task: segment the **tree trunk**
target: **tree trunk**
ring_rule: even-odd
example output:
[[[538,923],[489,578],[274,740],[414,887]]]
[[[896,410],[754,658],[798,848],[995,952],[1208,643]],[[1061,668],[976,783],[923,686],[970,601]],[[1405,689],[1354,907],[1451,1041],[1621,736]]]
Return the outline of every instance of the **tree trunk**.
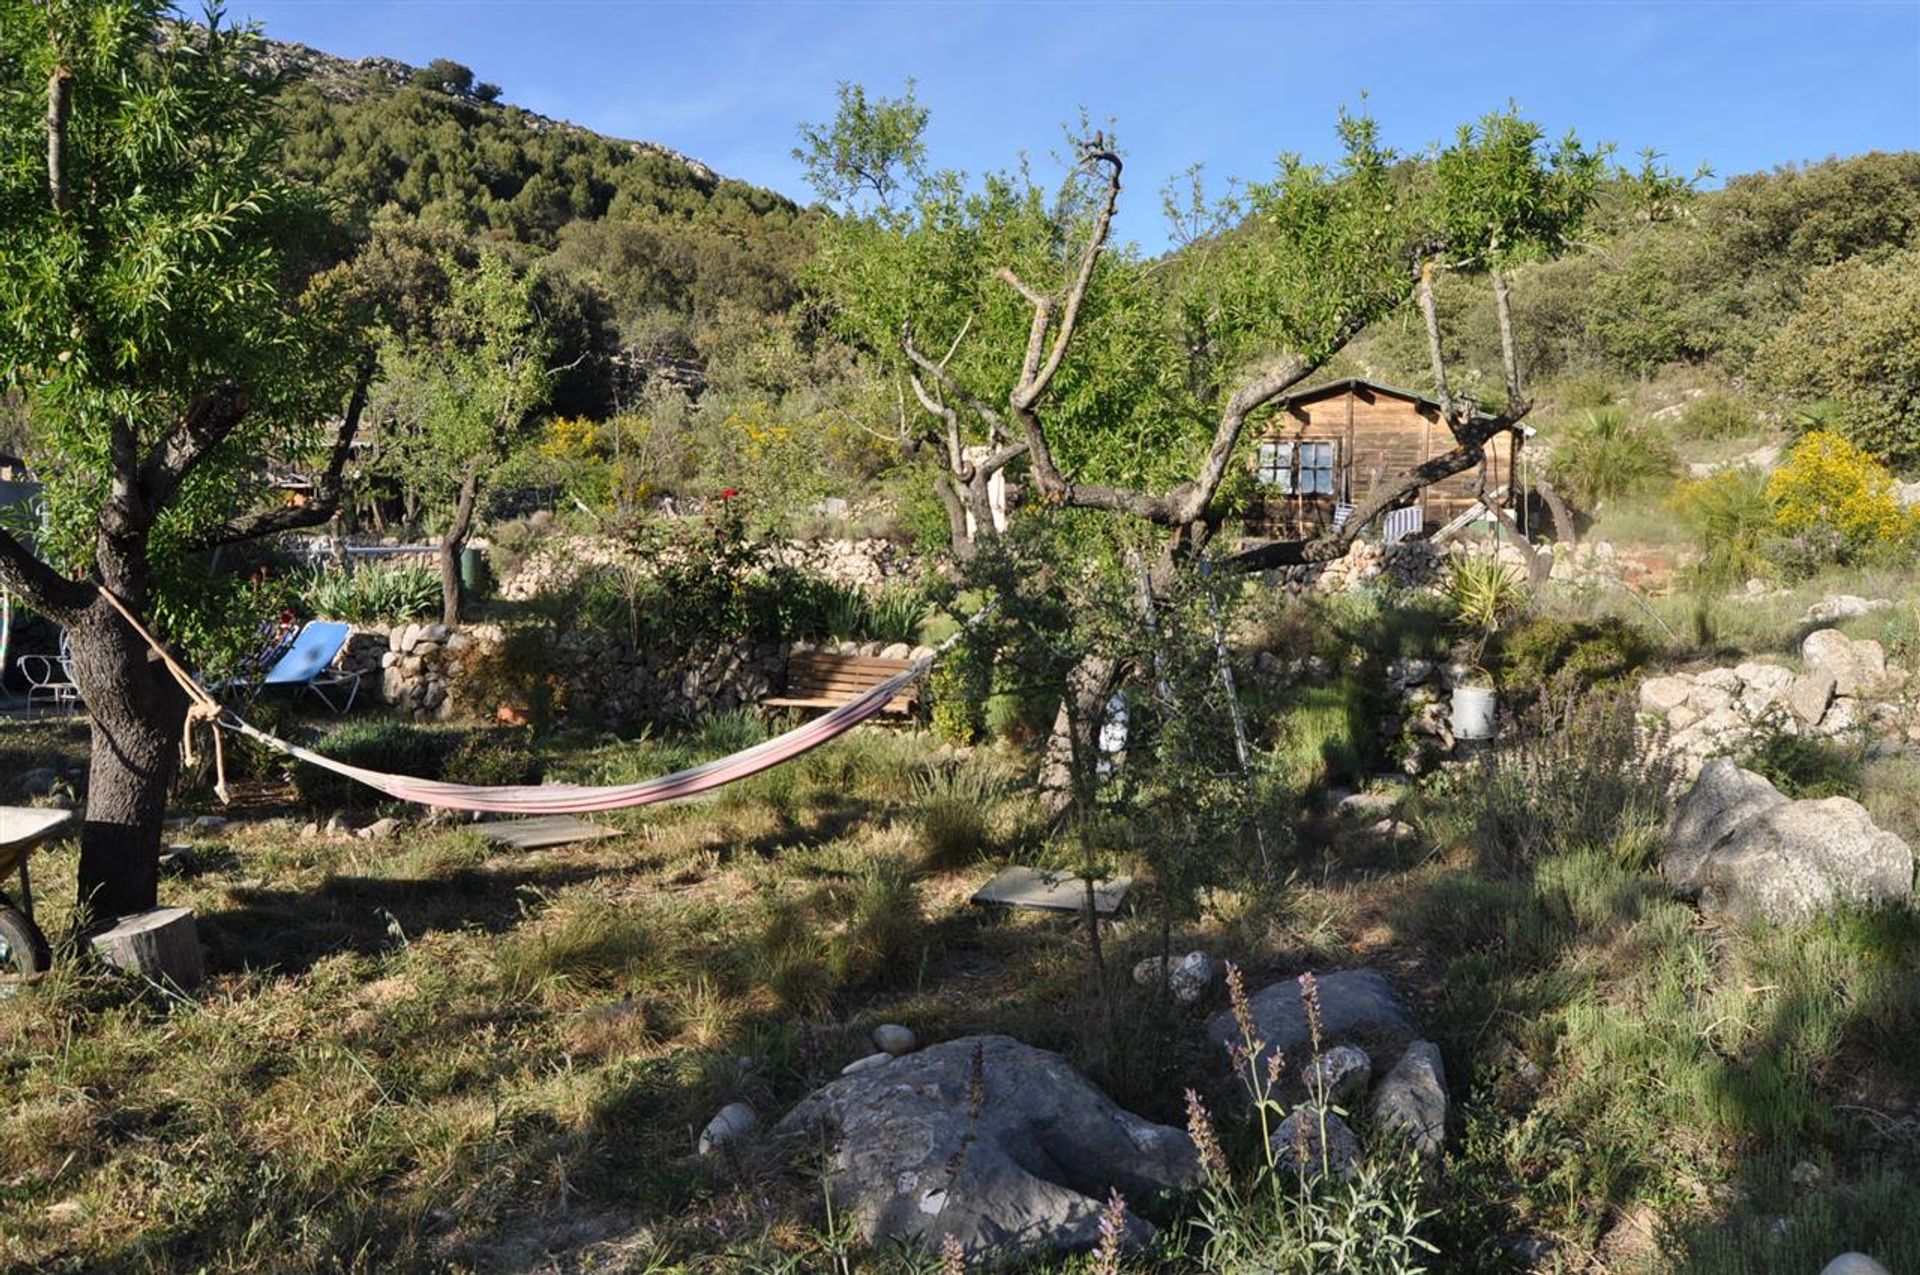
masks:
[[[1106,719],[1107,705],[1125,673],[1124,664],[1110,656],[1091,654],[1084,657],[1068,674],[1068,685],[1048,741],[1040,773],[1041,799],[1048,813],[1056,818],[1087,798],[1097,762],[1100,730]]]
[[[96,601],[70,625],[76,679],[90,715],[92,736],[86,811],[80,837],[78,903],[84,918],[97,922],[153,908],[157,902],[158,857],[169,789],[176,775],[187,700],[159,660],[150,660],[147,645],[104,601]]]
[[[442,623],[452,627],[460,622],[463,601],[459,558],[471,529],[479,482],[478,467],[470,466],[463,477],[456,510],[439,544],[439,561],[442,581],[443,609]]]

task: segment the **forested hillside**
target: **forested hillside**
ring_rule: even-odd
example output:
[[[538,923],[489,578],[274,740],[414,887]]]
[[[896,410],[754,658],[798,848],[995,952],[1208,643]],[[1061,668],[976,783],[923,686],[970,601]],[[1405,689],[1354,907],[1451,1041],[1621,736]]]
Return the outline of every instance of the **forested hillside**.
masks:
[[[763,466],[809,497],[862,484],[897,460],[872,435],[889,433],[902,388],[872,374],[864,348],[829,330],[824,305],[807,303],[806,273],[826,211],[715,174],[696,161],[651,143],[616,140],[503,103],[500,89],[450,61],[416,69],[380,58],[348,63],[297,46],[267,45],[266,65],[282,79],[286,173],[330,198],[352,243],[408,222],[509,253],[569,298],[562,350],[572,367],[553,406],[564,415],[603,421],[622,415],[646,436],[646,475],[611,480],[592,456],[578,457],[588,489],[641,495],[699,483],[741,485]],[[1642,386],[1668,377],[1726,392],[1750,415],[1834,424],[1894,466],[1920,464],[1920,295],[1920,154],[1873,154],[1735,177],[1709,192],[1650,157],[1613,172],[1585,243],[1574,253],[1513,272],[1516,325],[1527,375],[1552,407],[1595,379]],[[1492,404],[1501,402],[1498,336],[1478,277],[1443,274],[1438,299],[1450,350],[1468,368],[1465,388]],[[1335,368],[1420,384],[1426,374],[1424,338],[1411,311],[1377,326],[1343,352]],[[607,450],[591,428],[575,428],[587,451]],[[937,525],[923,499],[919,522]]]

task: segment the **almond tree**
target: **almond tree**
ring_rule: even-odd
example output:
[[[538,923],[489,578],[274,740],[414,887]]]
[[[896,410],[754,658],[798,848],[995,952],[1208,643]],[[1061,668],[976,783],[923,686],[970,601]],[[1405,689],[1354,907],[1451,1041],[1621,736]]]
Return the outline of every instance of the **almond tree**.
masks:
[[[303,291],[288,250],[295,235],[316,225],[313,210],[271,173],[275,135],[261,87],[242,73],[251,37],[224,29],[216,12],[206,29],[172,28],[170,7],[157,0],[0,0],[0,295],[0,377],[28,414],[28,460],[45,484],[46,524],[30,539],[0,531],[0,583],[71,634],[77,679],[91,715],[92,747],[78,879],[82,915],[115,916],[154,905],[161,828],[185,718],[186,698],[105,595],[109,593],[171,643],[203,642],[208,553],[216,547],[325,522],[331,515],[365,396],[369,365],[356,358],[350,328],[324,288]],[[301,505],[269,505],[268,464],[318,468],[313,499]]]
[[[1125,166],[1117,146],[1097,131],[1079,138],[1065,184],[1049,197],[1024,170],[972,184],[952,172],[923,176],[912,204],[848,210],[827,236],[817,270],[844,332],[907,381],[922,412],[918,426],[902,419],[903,442],[934,448],[944,462],[936,481],[961,558],[976,552],[987,484],[996,472],[1020,463],[1035,495],[1054,504],[1139,520],[1165,533],[1155,588],[1208,543],[1228,516],[1227,492],[1250,421],[1313,376],[1367,326],[1421,296],[1441,414],[1455,444],[1442,454],[1385,479],[1342,525],[1311,537],[1267,544],[1229,559],[1245,571],[1342,557],[1356,535],[1409,493],[1480,463],[1492,438],[1518,428],[1527,411],[1507,302],[1505,267],[1559,250],[1572,240],[1591,205],[1600,160],[1571,137],[1555,152],[1542,151],[1538,130],[1511,115],[1491,117],[1427,161],[1401,161],[1384,147],[1370,118],[1341,116],[1342,161],[1328,167],[1283,154],[1274,179],[1215,203],[1196,193],[1179,224],[1188,230],[1181,252],[1156,262],[1110,242]],[[1509,402],[1496,413],[1451,390],[1431,297],[1432,270],[1460,265],[1493,269]],[[1117,661],[1090,658],[1075,672],[1050,759],[1056,772],[1066,763],[1065,723],[1093,731],[1122,669]]]

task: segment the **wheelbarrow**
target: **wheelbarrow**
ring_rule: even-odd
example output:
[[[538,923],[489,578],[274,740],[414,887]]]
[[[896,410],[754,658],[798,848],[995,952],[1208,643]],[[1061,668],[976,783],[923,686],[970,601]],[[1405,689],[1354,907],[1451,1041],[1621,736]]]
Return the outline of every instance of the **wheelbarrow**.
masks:
[[[0,998],[11,994],[22,985],[35,981],[51,967],[51,947],[34,919],[28,860],[32,850],[71,822],[71,810],[0,806],[0,881],[17,872],[19,883],[18,903],[0,890]]]

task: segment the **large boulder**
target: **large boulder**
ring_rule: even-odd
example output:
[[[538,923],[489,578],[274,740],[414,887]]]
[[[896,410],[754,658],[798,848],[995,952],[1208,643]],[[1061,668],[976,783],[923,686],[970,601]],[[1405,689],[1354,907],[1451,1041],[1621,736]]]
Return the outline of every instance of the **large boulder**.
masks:
[[[1808,670],[1831,672],[1836,680],[1836,694],[1850,696],[1874,687],[1886,677],[1885,651],[1878,641],[1853,639],[1836,629],[1818,629],[1803,638],[1801,653]]]
[[[1788,801],[1768,780],[1724,757],[1709,761],[1701,770],[1692,787],[1677,803],[1668,828],[1667,848],[1660,865],[1662,873],[1675,886],[1690,893],[1698,888],[1698,875],[1711,850],[1741,824],[1765,810]]]
[[[1184,1130],[1158,1125],[1123,1110],[1060,1056],[1000,1035],[951,1040],[834,1081],[807,1097],[775,1127],[775,1135],[802,1146],[824,1146],[828,1187],[836,1207],[851,1215],[868,1242],[909,1241],[936,1251],[950,1234],[969,1258],[1001,1260],[1048,1249],[1085,1249],[1098,1243],[1100,1207],[1116,1188],[1129,1201],[1128,1240],[1136,1244],[1150,1240],[1154,1228],[1137,1214],[1161,1195],[1194,1185],[1202,1176],[1196,1148]]]
[[[1784,923],[1799,922],[1840,904],[1878,902],[1912,895],[1915,855],[1900,837],[1877,827],[1864,807],[1847,798],[1789,801],[1762,777],[1720,758],[1707,766],[1676,809],[1661,866],[1663,874],[1683,893],[1697,897],[1704,911],[1740,919],[1763,919]]]
[[[1415,1036],[1415,1023],[1388,980],[1375,969],[1358,968],[1316,975],[1321,1023],[1321,1049],[1325,1051],[1338,1044],[1356,1044],[1392,1052]],[[1254,993],[1248,999],[1256,1030],[1269,1049],[1283,1051],[1290,1069],[1311,1066],[1311,1034],[1299,982],[1290,978]],[[1208,1037],[1224,1048],[1239,1043],[1241,1033],[1233,1011],[1226,1010],[1207,1021]]]

